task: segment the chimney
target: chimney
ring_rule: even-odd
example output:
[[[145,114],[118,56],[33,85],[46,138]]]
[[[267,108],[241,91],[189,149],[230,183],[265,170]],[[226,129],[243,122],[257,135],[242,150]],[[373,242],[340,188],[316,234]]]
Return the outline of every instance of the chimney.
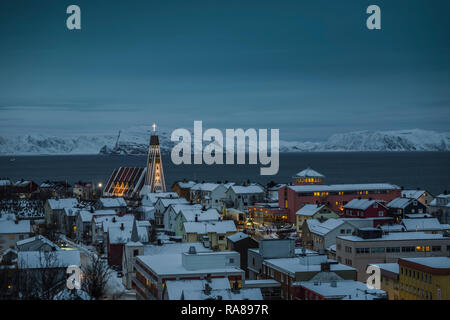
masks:
[[[330,272],[330,263],[328,262],[323,262],[325,263],[321,263],[321,272]]]
[[[198,222],[198,214],[195,214],[195,222]]]
[[[124,228],[124,224],[122,222],[120,228],[123,232]]]
[[[196,248],[194,246],[190,246],[189,249],[188,253],[190,254],[194,254],[195,256],[196,252]]]

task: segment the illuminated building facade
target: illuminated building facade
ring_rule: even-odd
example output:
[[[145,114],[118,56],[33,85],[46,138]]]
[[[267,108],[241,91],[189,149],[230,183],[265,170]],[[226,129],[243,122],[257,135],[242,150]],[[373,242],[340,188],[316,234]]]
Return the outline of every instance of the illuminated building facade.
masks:
[[[105,186],[103,193],[103,197],[114,197],[135,198],[139,196],[144,187],[148,189],[144,191],[153,193],[164,192],[166,191],[163,169],[158,136],[156,134],[156,126],[154,123],[152,134],[150,138],[150,143],[147,162],[147,167],[139,168],[121,167],[114,170]]]
[[[147,164],[147,168],[146,185],[150,193],[155,193],[166,192],[165,180],[164,177],[163,168],[158,135],[156,135],[156,126],[157,125],[153,124],[153,130],[152,134],[150,138],[150,145],[148,155]]]
[[[388,202],[401,195],[401,188],[395,185],[387,183],[369,183],[367,184],[347,184],[325,185],[300,185],[286,186],[279,189],[278,202],[280,208],[285,208],[288,212],[288,222],[292,223],[296,223],[296,212],[306,204],[314,204],[325,205],[333,211],[337,213],[342,213],[344,209],[344,205],[356,198],[363,198],[376,200],[380,200]]]

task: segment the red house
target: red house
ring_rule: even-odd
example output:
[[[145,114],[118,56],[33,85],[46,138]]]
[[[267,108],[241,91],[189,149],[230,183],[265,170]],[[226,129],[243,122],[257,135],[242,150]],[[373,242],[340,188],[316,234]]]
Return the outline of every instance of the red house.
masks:
[[[356,198],[360,198],[380,200],[388,202],[401,195],[401,188],[395,185],[387,183],[370,183],[368,184],[347,184],[325,185],[296,185],[286,186],[279,189],[278,194],[279,207],[287,209],[288,213],[288,222],[295,223],[296,219],[296,213],[304,204],[325,204],[335,212],[343,212],[345,204]]]
[[[354,199],[343,206],[343,217],[348,218],[352,218],[356,217],[360,218],[377,217],[387,217],[387,208],[383,202],[378,200],[366,199]]]

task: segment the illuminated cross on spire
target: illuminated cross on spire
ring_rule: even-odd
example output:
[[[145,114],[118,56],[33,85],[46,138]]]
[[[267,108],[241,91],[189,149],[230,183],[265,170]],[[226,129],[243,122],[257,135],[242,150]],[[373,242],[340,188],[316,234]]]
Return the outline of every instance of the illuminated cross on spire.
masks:
[[[152,126],[153,130],[153,132],[156,132],[156,126],[155,122]]]

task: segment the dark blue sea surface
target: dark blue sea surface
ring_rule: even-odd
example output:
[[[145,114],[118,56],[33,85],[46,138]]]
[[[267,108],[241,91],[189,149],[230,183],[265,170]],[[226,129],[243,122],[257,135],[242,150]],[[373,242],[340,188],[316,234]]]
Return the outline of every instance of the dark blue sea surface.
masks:
[[[264,184],[272,180],[276,182],[290,182],[293,175],[299,171],[309,166],[326,176],[326,183],[330,184],[339,183],[359,183],[390,182],[406,188],[423,188],[434,194],[440,193],[444,190],[450,190],[450,152],[325,152],[321,153],[290,153],[280,154],[280,170],[276,176],[260,176],[260,165],[174,165],[171,161],[169,155],[163,155],[164,171],[168,188],[175,180],[189,179],[201,181],[222,181],[226,180],[240,183],[249,180],[259,182]],[[10,161],[11,157],[0,157],[0,177],[8,177],[14,180],[23,178],[33,180],[39,183],[48,180],[60,180],[72,183],[79,180],[83,181],[106,182],[113,169],[117,167],[142,167],[146,165],[146,156],[81,155],[65,155],[61,156],[15,156],[15,161]]]

